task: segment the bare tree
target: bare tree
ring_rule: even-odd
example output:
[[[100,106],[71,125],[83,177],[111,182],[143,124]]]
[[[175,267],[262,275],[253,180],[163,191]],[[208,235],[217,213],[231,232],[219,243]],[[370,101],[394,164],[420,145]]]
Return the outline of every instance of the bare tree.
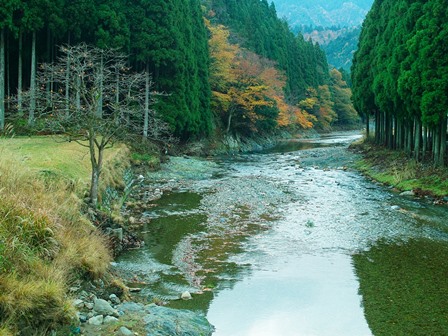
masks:
[[[1,28],[3,29],[0,29],[0,131],[3,130],[5,123],[5,105],[4,101],[5,95],[5,52],[4,33],[5,29]]]
[[[103,50],[83,44],[74,46],[67,46],[61,47],[61,56],[55,64],[41,64],[37,78],[38,87],[35,96],[37,102],[36,111],[40,111],[38,117],[45,118],[47,127],[53,132],[63,135],[70,141],[75,141],[81,145],[89,148],[92,172],[91,173],[90,196],[92,205],[96,207],[98,203],[99,182],[103,164],[104,151],[114,145],[116,141],[132,141],[142,137],[147,121],[153,129],[148,135],[158,131],[157,140],[164,141],[171,141],[169,130],[163,122],[155,118],[155,114],[150,118],[143,112],[148,111],[148,74],[131,72],[127,66],[125,57],[112,50]],[[49,80],[53,81],[53,89],[49,96],[45,88]],[[165,130],[161,134],[160,129]]]

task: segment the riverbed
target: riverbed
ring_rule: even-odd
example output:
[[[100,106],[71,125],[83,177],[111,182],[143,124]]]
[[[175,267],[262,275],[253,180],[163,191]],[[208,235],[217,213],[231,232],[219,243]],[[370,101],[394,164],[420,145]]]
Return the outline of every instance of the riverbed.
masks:
[[[446,207],[435,206],[428,200],[400,196],[386,187],[368,180],[354,169],[354,162],[360,158],[347,150],[349,144],[362,136],[352,132],[333,134],[316,139],[286,141],[267,151],[202,159],[185,157],[171,158],[159,172],[147,172],[140,182],[141,195],[159,193],[161,198],[141,198],[152,205],[140,214],[145,220],[140,232],[146,246],[125,253],[116,261],[115,270],[128,278],[129,286],[141,287],[140,300],[178,309],[186,309],[201,312],[215,327],[214,335],[220,336],[393,335],[441,335],[448,330],[448,290],[446,278],[448,271],[448,211]],[[180,294],[187,291],[192,294],[192,300],[179,300]]]

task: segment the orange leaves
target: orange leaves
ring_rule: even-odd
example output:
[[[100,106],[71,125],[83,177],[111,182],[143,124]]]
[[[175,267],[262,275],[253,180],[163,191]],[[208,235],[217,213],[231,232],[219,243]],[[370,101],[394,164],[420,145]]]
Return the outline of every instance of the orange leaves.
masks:
[[[309,88],[307,91],[307,97],[298,103],[299,108],[305,112],[315,117],[311,121],[318,127],[323,130],[329,130],[333,122],[337,120],[337,115],[333,108],[334,104],[332,100],[332,95],[328,86],[329,85],[323,85],[316,88]]]
[[[317,120],[317,118],[299,107],[288,105],[285,103],[280,109],[279,107],[280,112],[277,120],[279,127],[287,127],[293,125],[295,125],[303,129],[308,129],[313,127]]]
[[[223,25],[213,25],[206,19],[206,23],[211,35],[209,42],[209,48],[211,56],[210,71],[210,76],[212,92],[212,108],[228,131],[243,133],[256,133],[269,131],[278,126],[283,127],[297,126],[301,128],[311,128],[317,119],[312,114],[318,110],[318,101],[316,89],[313,97],[307,98],[302,102],[303,106],[291,106],[286,102],[283,89],[286,85],[286,76],[276,68],[276,63],[229,42],[230,32]]]

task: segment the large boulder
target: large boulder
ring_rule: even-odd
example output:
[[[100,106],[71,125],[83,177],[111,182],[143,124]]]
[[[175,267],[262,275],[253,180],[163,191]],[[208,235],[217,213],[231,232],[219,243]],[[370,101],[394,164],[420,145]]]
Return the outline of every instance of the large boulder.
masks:
[[[145,309],[149,313],[144,319],[146,326],[147,335],[156,336],[196,336],[200,335],[207,336],[212,335],[214,328],[207,320],[204,316],[194,312],[186,310],[182,310],[172,309],[160,306],[155,306]]]
[[[110,303],[102,299],[95,299],[94,301],[94,305],[93,310],[99,314],[104,315],[108,315],[115,316],[116,314],[116,310],[112,307]]]

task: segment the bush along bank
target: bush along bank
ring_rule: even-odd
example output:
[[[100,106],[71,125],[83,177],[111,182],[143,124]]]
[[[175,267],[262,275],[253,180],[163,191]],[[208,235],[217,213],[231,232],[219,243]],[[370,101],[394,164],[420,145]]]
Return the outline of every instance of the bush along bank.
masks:
[[[395,190],[405,195],[426,198],[431,200],[436,204],[448,204],[448,168],[435,167],[432,163],[426,163],[418,162],[401,151],[392,151],[380,146],[373,144],[370,140],[365,140],[352,144],[349,149],[362,155],[362,159],[357,162],[357,168],[364,174],[374,180],[389,186]]]

